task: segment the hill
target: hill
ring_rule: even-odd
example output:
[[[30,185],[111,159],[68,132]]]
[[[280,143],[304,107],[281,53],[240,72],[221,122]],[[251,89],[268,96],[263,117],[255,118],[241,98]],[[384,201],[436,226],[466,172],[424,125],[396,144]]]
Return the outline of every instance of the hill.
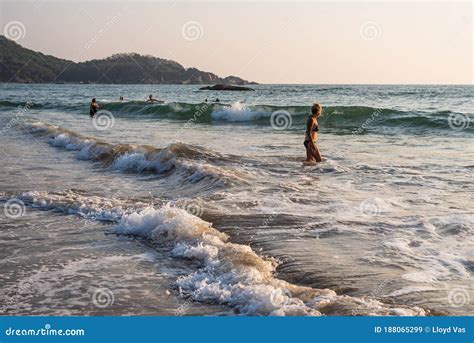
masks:
[[[113,84],[206,84],[219,83],[239,85],[247,84],[251,82],[235,76],[222,78],[212,73],[199,70],[195,68],[185,68],[177,62],[147,55],[145,56],[134,53],[124,54],[116,54],[107,58],[77,63],[69,60],[62,59],[25,48],[1,35],[0,37],[0,82],[27,83],[90,83]]]

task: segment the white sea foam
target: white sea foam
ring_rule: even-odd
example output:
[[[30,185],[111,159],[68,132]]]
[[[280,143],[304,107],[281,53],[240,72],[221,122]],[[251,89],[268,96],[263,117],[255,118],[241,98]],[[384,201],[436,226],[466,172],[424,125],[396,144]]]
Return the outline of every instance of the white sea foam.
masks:
[[[126,213],[136,210],[137,207],[143,206],[145,204],[135,203],[133,207],[117,200],[110,200],[95,196],[83,196],[72,191],[68,191],[56,193],[32,191],[20,193],[17,198],[32,206],[44,209],[60,211],[69,214],[74,214],[79,215],[85,218],[108,221],[118,221]]]
[[[472,256],[472,237],[473,219],[471,215],[464,214],[435,217],[431,219],[413,223],[413,227],[390,231],[381,246],[381,250],[378,254],[378,259],[383,260],[388,256],[389,262],[395,260],[399,264],[405,266],[406,272],[400,276],[404,279],[414,283],[439,284],[451,280],[470,280],[471,276],[470,268]]]
[[[389,297],[397,297],[408,294],[415,293],[423,292],[436,291],[438,290],[438,288],[429,286],[408,286],[401,289],[391,292],[393,293],[388,294]]]
[[[155,170],[160,173],[166,172],[172,170],[175,166],[176,161],[176,157],[172,156],[166,159],[166,151],[162,150],[158,155],[158,158],[151,160],[147,160],[145,153],[137,152],[132,152],[117,156],[114,160],[111,165],[112,169],[128,171],[132,170],[135,171]]]
[[[261,110],[259,111],[253,110],[245,104],[239,102],[235,102],[229,106],[224,107],[214,110],[211,117],[215,120],[223,120],[236,122],[243,121],[248,121],[253,120],[264,117],[270,117],[271,113],[266,111]]]
[[[154,172],[160,174],[172,172],[180,179],[184,179],[195,184],[203,179],[213,179],[213,186],[223,185],[234,182],[245,182],[244,177],[236,172],[204,162],[178,157],[179,152],[197,155],[198,151],[193,150],[180,143],[161,149],[148,146],[139,146],[122,144],[116,145],[78,134],[55,126],[40,122],[36,122],[26,125],[31,133],[42,133],[48,136],[48,142],[53,146],[69,150],[78,151],[76,158],[82,160],[91,160],[104,162],[111,168],[115,170],[139,172]]]
[[[208,223],[180,209],[167,206],[159,209],[149,208],[141,212],[124,216],[115,230],[119,233],[140,235],[156,241],[166,240],[174,243],[173,256],[200,261],[201,267],[195,273],[178,278],[177,284],[183,294],[197,301],[214,302],[230,305],[246,315],[319,315],[330,307],[338,308],[349,314],[382,315],[423,315],[424,311],[416,306],[412,308],[391,306],[386,305],[374,299],[358,298],[347,296],[340,296],[331,290],[297,286],[273,277],[276,266],[275,260],[261,258],[248,246],[229,242],[226,235],[216,230]]]
[[[168,204],[158,209],[142,203],[130,206],[122,201],[97,197],[89,197],[69,191],[64,193],[28,192],[20,194],[18,198],[37,207],[62,211],[69,214],[76,214],[84,217],[117,222],[113,231],[118,234],[141,236],[162,244],[171,245],[171,257],[189,259],[199,263],[196,271],[188,275],[181,276],[176,282],[182,296],[189,297],[194,301],[211,302],[231,306],[241,313],[249,315],[321,315],[321,313],[379,315],[425,315],[424,311],[418,307],[392,306],[370,298],[360,298],[338,295],[332,290],[299,286],[274,277],[277,264],[275,260],[257,255],[249,246],[230,242],[227,235],[213,228],[211,224],[181,209]]]

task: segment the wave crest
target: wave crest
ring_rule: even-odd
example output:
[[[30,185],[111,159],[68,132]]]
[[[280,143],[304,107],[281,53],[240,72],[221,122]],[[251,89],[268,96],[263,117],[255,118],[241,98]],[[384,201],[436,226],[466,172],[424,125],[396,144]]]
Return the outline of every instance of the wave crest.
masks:
[[[231,104],[211,103],[192,104],[186,103],[149,104],[133,101],[124,103],[110,103],[104,105],[104,109],[130,115],[144,115],[179,120],[190,120],[194,122],[209,123],[225,121],[230,122],[244,122],[264,125],[268,125],[272,114],[278,111],[284,111],[291,116],[294,129],[298,130],[303,127],[310,112],[310,106],[248,105],[240,102],[236,102]],[[326,106],[320,121],[322,127],[334,131],[353,132],[358,129],[357,135],[369,131],[378,131],[385,133],[392,128],[401,129],[405,131],[413,130],[417,132],[424,130],[450,130],[448,119],[450,115],[462,115],[459,113],[446,110],[432,112],[400,110],[363,106]],[[466,127],[464,132],[473,132],[473,127]],[[472,114],[461,114],[469,118]]]
[[[200,147],[189,146],[183,143],[174,143],[164,148],[157,148],[147,145],[113,144],[93,138],[84,136],[69,130],[41,122],[34,122],[24,125],[27,131],[34,134],[48,137],[48,142],[53,146],[62,148],[66,150],[78,151],[76,158],[83,160],[99,161],[114,170],[129,172],[149,172],[164,175],[173,175],[189,182],[195,183],[205,180],[213,180],[213,186],[225,185],[237,182],[246,183],[244,176],[236,171],[226,169],[209,163],[226,159],[226,157]]]

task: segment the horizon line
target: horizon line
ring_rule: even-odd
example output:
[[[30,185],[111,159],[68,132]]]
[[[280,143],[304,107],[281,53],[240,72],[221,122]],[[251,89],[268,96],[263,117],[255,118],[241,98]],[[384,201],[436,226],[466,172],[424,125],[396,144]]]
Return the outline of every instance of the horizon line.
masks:
[[[267,85],[293,85],[336,86],[474,86],[474,83],[426,83],[257,83],[252,86]],[[191,84],[171,83],[89,83],[67,82],[49,82],[39,83],[17,82],[0,82],[3,85],[7,84],[26,85],[136,85],[169,85],[192,86],[212,85],[217,83],[195,83]]]

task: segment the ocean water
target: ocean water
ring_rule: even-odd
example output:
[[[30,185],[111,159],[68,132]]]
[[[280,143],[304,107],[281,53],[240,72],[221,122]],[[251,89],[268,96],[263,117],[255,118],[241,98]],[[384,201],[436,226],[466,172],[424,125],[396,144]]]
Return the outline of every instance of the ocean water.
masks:
[[[26,85],[1,84],[0,89],[1,202],[0,221],[0,313],[10,315],[468,315],[474,313],[474,290],[472,280],[474,269],[474,183],[474,86],[262,85],[256,85],[254,92],[203,92],[193,85]],[[318,143],[324,160],[315,166],[304,165],[304,126],[311,104],[318,100],[323,106]],[[88,103],[94,96],[103,107],[93,121],[88,114]],[[165,102],[151,105],[143,101],[150,94]]]

